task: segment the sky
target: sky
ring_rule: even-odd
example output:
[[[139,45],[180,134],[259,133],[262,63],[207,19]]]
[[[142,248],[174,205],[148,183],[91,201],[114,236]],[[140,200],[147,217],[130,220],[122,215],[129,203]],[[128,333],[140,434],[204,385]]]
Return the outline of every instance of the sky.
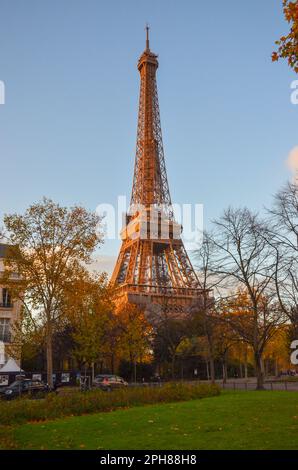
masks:
[[[5,104],[0,106],[0,220],[4,213],[22,212],[31,204],[46,196],[64,205],[80,204],[93,211],[101,203],[116,204],[118,195],[130,197],[135,149],[139,86],[139,75],[136,67],[137,61],[145,46],[145,23],[150,23],[150,48],[159,55],[158,86],[162,129],[168,177],[173,201],[179,203],[203,203],[205,228],[228,206],[247,206],[259,212],[271,204],[273,195],[291,176],[286,160],[291,150],[298,145],[298,106],[291,103],[291,82],[298,78],[284,62],[271,63],[275,40],[287,31],[288,26],[283,18],[281,0],[251,1],[155,0],[44,0],[1,0],[0,31],[0,78],[5,84]],[[119,241],[107,241],[100,251],[105,268],[118,251]]]

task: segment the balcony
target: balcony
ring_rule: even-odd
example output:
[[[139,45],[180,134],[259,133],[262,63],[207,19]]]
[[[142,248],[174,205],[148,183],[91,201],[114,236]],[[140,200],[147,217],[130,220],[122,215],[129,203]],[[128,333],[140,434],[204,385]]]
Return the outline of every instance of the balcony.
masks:
[[[0,308],[11,309],[13,308],[13,303],[9,302],[0,302]]]

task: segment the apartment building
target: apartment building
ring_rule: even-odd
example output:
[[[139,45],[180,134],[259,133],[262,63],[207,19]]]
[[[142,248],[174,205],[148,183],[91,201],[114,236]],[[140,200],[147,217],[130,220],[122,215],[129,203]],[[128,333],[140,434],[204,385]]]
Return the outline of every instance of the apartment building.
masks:
[[[12,340],[12,325],[19,317],[21,309],[21,305],[20,301],[13,301],[9,292],[9,290],[1,285],[1,274],[4,269],[4,263],[9,247],[9,246],[0,242],[0,368],[6,363],[9,358],[6,350],[7,346]]]

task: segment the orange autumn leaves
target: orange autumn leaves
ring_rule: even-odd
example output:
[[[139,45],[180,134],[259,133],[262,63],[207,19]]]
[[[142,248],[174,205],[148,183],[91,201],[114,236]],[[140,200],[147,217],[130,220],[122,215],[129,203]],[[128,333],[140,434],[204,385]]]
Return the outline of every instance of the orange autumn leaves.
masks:
[[[272,62],[277,61],[281,58],[286,59],[290,67],[298,74],[298,1],[283,0],[283,7],[284,15],[286,20],[290,26],[290,30],[288,34],[280,37],[280,39],[275,42],[278,47],[278,49],[272,53]]]
[[[83,277],[77,281],[76,285],[72,285],[65,298],[65,317],[71,326],[73,338],[76,346],[73,354],[79,362],[90,365],[94,363],[113,360],[117,363],[122,359],[138,362],[148,359],[150,329],[141,310],[135,306],[127,303],[120,306],[115,306],[115,292],[108,283],[105,275],[95,276],[85,273]]]

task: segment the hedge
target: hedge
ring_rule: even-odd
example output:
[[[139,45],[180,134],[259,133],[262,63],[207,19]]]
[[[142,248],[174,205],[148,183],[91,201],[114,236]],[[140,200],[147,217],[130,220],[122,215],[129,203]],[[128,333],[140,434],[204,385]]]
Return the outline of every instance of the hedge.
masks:
[[[32,421],[41,421],[57,419],[62,417],[110,411],[120,408],[124,408],[149,404],[183,401],[208,397],[216,396],[220,394],[220,388],[216,385],[208,384],[190,385],[192,384],[172,383],[157,387],[139,387],[116,390],[110,393],[98,390],[94,390],[87,392],[74,391],[74,392],[60,395],[50,394],[44,399],[38,400],[20,398],[10,402],[4,401],[0,401],[0,425],[4,425],[19,424]]]

